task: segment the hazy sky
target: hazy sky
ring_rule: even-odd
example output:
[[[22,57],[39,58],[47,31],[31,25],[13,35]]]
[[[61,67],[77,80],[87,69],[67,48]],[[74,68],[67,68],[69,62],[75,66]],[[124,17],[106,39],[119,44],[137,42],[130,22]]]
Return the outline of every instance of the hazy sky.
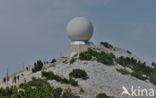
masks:
[[[156,61],[156,5],[156,0],[0,0],[0,75],[4,75],[6,68],[9,67],[9,71],[14,71],[22,68],[23,65],[31,64],[35,61],[39,59],[45,60],[49,60],[55,57],[58,57],[63,54],[70,42],[67,37],[65,29],[67,24],[70,19],[76,16],[83,16],[90,19],[94,25],[95,31],[94,35],[91,41],[95,43],[99,43],[101,41],[108,41],[114,45],[131,51],[138,56],[145,60],[149,61]]]

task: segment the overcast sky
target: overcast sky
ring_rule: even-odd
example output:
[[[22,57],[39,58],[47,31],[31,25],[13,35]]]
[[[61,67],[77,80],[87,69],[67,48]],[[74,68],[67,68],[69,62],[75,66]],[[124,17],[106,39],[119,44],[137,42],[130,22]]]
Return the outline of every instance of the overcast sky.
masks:
[[[69,45],[70,41],[66,35],[66,30],[65,32],[66,25],[70,19],[76,16],[83,16],[90,19],[94,26],[94,35],[91,41],[95,43],[99,43],[101,41],[108,41],[114,45],[131,51],[138,56],[143,59],[149,62],[156,61],[156,6],[156,0],[0,0],[0,75],[4,75],[7,67],[9,68],[9,71],[13,71],[21,69],[23,65],[34,64],[32,63],[39,59],[44,60],[49,60],[55,57],[58,57],[63,54],[68,45]]]

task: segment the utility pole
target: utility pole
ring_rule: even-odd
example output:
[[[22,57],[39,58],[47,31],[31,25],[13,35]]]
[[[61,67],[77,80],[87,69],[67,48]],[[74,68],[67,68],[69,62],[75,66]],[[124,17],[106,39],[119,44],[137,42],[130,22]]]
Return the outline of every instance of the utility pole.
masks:
[[[9,77],[8,74],[8,67],[7,69],[6,72],[7,70],[6,77],[6,84],[8,88],[8,86]]]

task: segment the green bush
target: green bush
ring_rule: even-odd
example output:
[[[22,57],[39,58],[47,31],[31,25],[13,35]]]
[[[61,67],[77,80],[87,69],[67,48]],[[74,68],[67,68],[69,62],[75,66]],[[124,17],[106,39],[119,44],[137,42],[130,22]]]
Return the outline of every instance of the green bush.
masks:
[[[142,74],[136,72],[132,72],[131,75],[141,80],[146,80],[147,78],[142,76]]]
[[[52,59],[51,63],[55,63],[56,61],[56,59]]]
[[[107,42],[100,42],[100,45],[102,45],[107,48],[113,48],[113,46]]]
[[[40,79],[35,79],[27,83],[21,84],[23,85],[19,87],[22,89],[24,89],[24,93],[23,91],[19,92],[16,91],[18,91],[17,89],[13,91],[14,90],[10,91],[14,93],[9,93],[12,94],[7,97],[1,97],[0,98],[66,98],[67,95],[67,98],[79,98],[79,96],[74,95],[71,91],[70,89],[65,89],[63,94],[62,91],[63,91],[62,88],[57,88],[51,87],[49,83],[47,81]],[[31,88],[34,87],[36,88]],[[1,96],[1,92],[0,95]]]
[[[16,88],[18,87],[9,87],[11,88],[7,87],[6,89],[0,88],[0,98],[81,98],[78,96],[74,95],[70,89],[65,89],[63,93],[63,89],[61,88],[57,88],[51,87],[49,83],[47,81],[40,79],[33,79],[33,80],[27,83],[21,84],[20,87]],[[18,89],[22,89],[22,91],[19,91],[18,93]],[[33,87],[35,88],[32,88]]]
[[[107,94],[101,93],[97,95],[96,98],[115,98],[110,96],[105,95]]]
[[[152,62],[152,65],[155,69],[156,67],[156,63],[154,62]]]
[[[38,79],[33,78],[33,80],[24,84],[21,84],[20,87],[21,88],[25,89],[30,86],[37,87],[42,87],[40,88],[44,87],[43,88],[47,86],[51,86],[50,85],[46,80]]]
[[[34,73],[40,71],[42,69],[43,65],[43,64],[41,60],[38,60],[35,64],[34,62],[34,67],[32,69],[33,74]]]
[[[156,74],[151,74],[150,77],[150,82],[152,82],[155,86],[156,84]]]
[[[156,84],[156,69],[145,65],[147,64],[145,63],[144,63],[138,62],[140,63],[136,63],[138,64],[134,66],[132,70],[134,71],[133,76],[134,76],[140,79],[144,80],[149,79],[151,83],[152,82],[155,86]],[[147,77],[144,77],[141,75],[145,74]]]
[[[132,73],[128,73],[124,70],[116,70],[119,71],[123,74],[130,74],[130,75],[142,80],[147,80],[147,79],[155,85],[156,85],[156,67],[153,65],[155,65],[154,61],[152,64],[153,68],[149,66],[147,66],[145,62],[143,63],[140,62],[142,61],[137,61],[137,60],[133,58],[125,57],[122,56],[116,59],[116,61],[117,63],[125,67],[125,66],[130,68],[134,71]],[[146,77],[145,77],[142,75],[146,75]]]
[[[69,83],[73,86],[78,86],[78,82],[71,78],[69,79]]]
[[[42,71],[42,77],[46,77],[48,80],[56,80],[56,81],[64,83],[64,81],[67,81],[65,79],[60,77],[61,76],[56,75],[51,71],[48,72]]]
[[[93,49],[89,48],[88,51],[80,53],[79,58],[81,60],[92,60],[92,57],[96,58],[98,62],[102,62],[101,63],[109,65],[113,65],[114,64],[113,59],[115,59],[115,57],[112,53],[98,52]]]
[[[151,71],[151,74],[149,75],[149,79],[155,86],[156,84],[156,69],[154,67]]]
[[[116,59],[116,61],[117,63],[123,66],[132,67],[132,66],[137,64],[137,60],[133,58],[125,57],[122,56]]]
[[[63,95],[59,98],[80,98],[80,96],[75,96],[75,95],[71,93],[73,92],[69,89],[65,90],[65,94],[64,92]]]
[[[127,51],[128,54],[132,54],[132,52],[128,50]]]
[[[73,69],[73,71],[69,73],[70,78],[71,77],[84,79],[84,80],[88,79],[88,74],[84,71],[86,70],[77,69]]]
[[[70,64],[73,64],[76,60],[77,59],[73,58],[70,60]]]
[[[100,62],[104,64],[111,65],[115,64],[114,63],[113,60],[115,57],[112,53],[108,53],[103,52],[99,53],[96,57],[98,62]]]
[[[133,71],[133,73],[131,73],[131,75],[142,80],[146,80],[146,78],[141,76],[144,74],[148,76],[150,75],[152,68],[147,66],[146,65],[145,61],[144,63],[141,63],[139,60],[139,62],[135,59],[134,58],[124,57],[122,56],[116,59],[116,61],[117,63],[125,67],[126,65],[126,67],[130,67]]]
[[[127,75],[131,73],[129,72],[125,69],[115,69],[122,74]]]
[[[142,80],[144,80],[149,79],[147,77],[143,77],[143,75],[145,75],[149,76],[151,74],[152,68],[151,68],[147,66],[146,65],[145,61],[144,63],[142,63],[139,61],[138,63],[136,59],[127,57],[121,57],[123,56],[120,57],[116,60],[119,64],[123,66],[129,67],[134,71],[132,73],[128,73],[124,70],[116,70],[119,71],[124,74],[130,74],[130,75]]]
[[[144,80],[149,79],[147,77],[143,77],[142,74],[135,72],[133,72],[131,73],[124,69],[115,69],[122,74],[126,75],[130,75],[139,79]]]
[[[70,78],[69,80],[65,78],[59,77],[61,76],[56,75],[51,71],[48,72],[42,71],[42,77],[46,77],[46,79],[51,80],[57,80],[55,81],[67,84],[71,84],[73,86],[78,86],[78,82],[73,79]]]
[[[152,68],[148,66],[147,67],[145,63],[139,63],[141,62],[138,63],[134,66],[133,66],[132,70],[137,73],[141,74],[150,75],[150,74],[152,70]]]
[[[83,52],[79,54],[79,59],[82,60],[91,60],[92,59],[92,55],[88,53],[88,51],[84,52]]]

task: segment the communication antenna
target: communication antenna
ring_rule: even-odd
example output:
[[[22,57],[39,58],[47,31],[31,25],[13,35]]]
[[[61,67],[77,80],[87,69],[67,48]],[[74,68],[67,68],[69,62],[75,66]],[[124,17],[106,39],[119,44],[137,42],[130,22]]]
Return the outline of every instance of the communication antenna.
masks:
[[[60,48],[60,58],[62,56],[62,52]]]
[[[22,62],[23,72],[25,69],[24,62]]]

